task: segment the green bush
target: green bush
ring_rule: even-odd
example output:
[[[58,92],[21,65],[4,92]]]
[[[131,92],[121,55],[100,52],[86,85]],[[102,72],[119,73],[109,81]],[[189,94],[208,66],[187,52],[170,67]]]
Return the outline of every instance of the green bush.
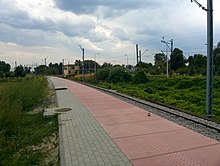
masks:
[[[131,75],[130,77],[129,73],[127,73],[123,67],[117,66],[119,67],[115,67],[111,69],[109,75],[107,79],[108,82],[115,83],[129,82],[131,79]]]
[[[110,72],[110,68],[102,68],[98,70],[95,75],[97,80],[102,81],[106,81],[109,76]]]
[[[154,89],[151,87],[147,87],[144,89],[144,93],[145,92],[149,94],[153,94],[154,93]]]
[[[157,90],[164,91],[168,90],[168,87],[164,86],[165,85],[161,85],[157,87]]]
[[[189,78],[191,77],[184,77],[176,80],[178,80],[178,81],[175,86],[175,88],[179,89],[183,89],[192,88],[193,86],[200,87],[204,87],[205,89],[205,79],[201,77]]]
[[[140,84],[145,83],[149,81],[149,79],[146,74],[143,70],[141,70],[137,72],[134,77],[133,82],[133,83],[138,84]]]

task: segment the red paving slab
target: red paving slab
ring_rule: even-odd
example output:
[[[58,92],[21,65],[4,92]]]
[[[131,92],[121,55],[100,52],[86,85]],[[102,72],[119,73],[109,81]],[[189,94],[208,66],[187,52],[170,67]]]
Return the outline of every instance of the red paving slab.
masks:
[[[143,121],[148,121],[153,120],[162,119],[162,118],[153,114],[150,116],[149,117],[147,112],[142,112],[138,113],[128,114],[114,115],[102,117],[96,117],[96,119],[100,124],[104,126],[111,125],[126,123],[131,123]]]
[[[185,129],[185,128],[167,120],[163,119],[147,120],[146,118],[146,121],[132,123],[120,124],[113,125],[107,126],[103,126],[104,128],[107,132],[112,138],[117,138],[141,135],[147,134],[164,132],[169,131],[180,130]],[[149,119],[151,119],[150,116]]]
[[[132,107],[128,105],[123,103],[119,104],[120,103],[112,105],[111,103],[105,104],[96,105],[92,105],[90,106],[85,103],[82,101],[82,102],[84,105],[85,106],[88,108],[89,108],[90,111],[97,110],[95,111],[100,110],[108,110],[109,108],[114,109],[119,109],[117,110],[124,109],[125,107],[125,109],[130,107]]]
[[[148,118],[148,112],[132,105],[101,92],[83,85],[69,81],[70,80],[59,79],[82,103],[99,123],[100,123],[108,134],[119,147],[122,151],[135,166],[189,166],[220,166],[220,142],[216,141],[164,119],[153,114]]]
[[[219,166],[220,164],[220,156],[219,158],[220,152],[220,146],[219,144],[217,145],[209,146],[198,148],[188,150],[184,151],[171,153],[159,155],[158,156],[148,157],[140,159],[131,160],[132,164],[135,166],[144,166],[148,165],[153,166],[161,166],[159,165],[166,166]]]
[[[146,135],[128,137],[124,138],[114,139],[114,140],[117,144],[127,156],[130,160],[135,159],[147,158],[170,153],[184,151],[201,147],[209,146],[218,144],[220,146],[219,142],[206,137],[202,136],[199,134],[187,129],[182,129],[184,130],[180,130],[165,132]],[[220,158],[220,153],[219,156]]]
[[[92,115],[96,116],[94,117],[107,116],[117,115],[130,114],[143,113],[147,113],[146,111],[139,109],[135,107],[124,108],[118,109],[101,109],[99,106],[99,109],[89,108],[88,109]]]

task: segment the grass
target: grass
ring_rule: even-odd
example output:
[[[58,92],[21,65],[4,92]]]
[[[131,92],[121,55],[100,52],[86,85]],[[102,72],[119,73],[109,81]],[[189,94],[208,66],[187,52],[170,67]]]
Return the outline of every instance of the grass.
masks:
[[[109,89],[109,88],[114,89],[120,92],[125,94],[143,99],[148,99],[160,102],[166,104],[174,106],[187,112],[201,117],[205,117],[206,103],[206,81],[205,77],[185,77],[181,76],[169,78],[152,76],[153,77],[149,77],[150,81],[144,84],[119,83],[118,84],[104,83],[98,83],[99,86]],[[215,116],[212,120],[220,122],[220,78],[216,77],[214,80],[213,106],[213,111]]]
[[[48,137],[58,130],[57,117],[55,117],[49,120],[44,120],[42,111],[34,114],[27,114],[27,112],[32,111],[34,107],[35,107],[41,103],[46,99],[49,90],[47,86],[47,80],[43,77],[32,77],[30,78],[26,78],[4,79],[0,80],[0,142],[0,165],[23,165],[21,166],[30,165],[39,165],[44,158],[46,154],[39,150],[33,150],[31,145],[36,145],[42,142],[45,137]]]

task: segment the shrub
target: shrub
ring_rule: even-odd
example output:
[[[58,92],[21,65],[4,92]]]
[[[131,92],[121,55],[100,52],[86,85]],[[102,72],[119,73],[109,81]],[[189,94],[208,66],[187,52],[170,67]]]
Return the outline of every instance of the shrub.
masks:
[[[0,95],[0,97],[2,97],[5,99],[9,100],[9,102],[18,101],[20,101],[22,105],[22,111],[26,112],[33,108],[34,107],[36,103],[40,103],[47,94],[46,88],[47,86],[47,81],[45,78],[41,77],[35,77],[31,78],[28,78],[14,79],[18,81],[15,83],[11,83],[4,86],[6,87],[2,91]]]
[[[81,74],[77,75],[74,75],[74,76],[70,78],[76,81],[82,81],[83,79],[83,75]]]
[[[144,89],[144,93],[145,92],[149,94],[154,94],[154,89],[151,87],[147,87]]]
[[[96,83],[96,78],[94,74],[86,74],[82,75],[83,74],[79,75],[76,75],[70,78],[71,79],[77,81],[81,81],[91,83]]]
[[[114,83],[125,82],[129,82],[131,79],[131,75],[125,71],[126,70],[122,67],[119,66],[112,68],[110,71],[109,75],[107,79],[108,82]]]
[[[35,78],[28,78],[10,79],[11,81],[7,80],[6,81],[1,83],[0,90],[0,122],[0,130],[4,129],[5,130],[5,134],[9,135],[14,133],[13,132],[17,130],[18,123],[21,117],[21,113],[24,112],[30,111],[35,105],[36,107],[36,103],[42,102],[46,95],[47,82],[45,78],[41,77],[37,77]]]
[[[23,111],[30,111],[30,109],[34,107],[46,98],[47,84],[47,80],[43,77],[31,77],[29,78],[24,78],[4,79],[0,80],[0,165],[39,165],[42,161],[44,156],[44,152],[40,150],[33,151],[31,145],[37,145],[38,143],[42,143],[43,138],[49,136],[57,130],[57,117],[50,119],[45,120],[43,117],[43,112],[35,114],[27,114]]]
[[[149,81],[149,79],[146,74],[143,70],[141,70],[137,72],[134,77],[133,82],[133,83],[138,84],[145,83]]]
[[[102,81],[106,81],[109,76],[110,72],[110,68],[101,68],[103,69],[99,69],[95,75],[97,80]]]
[[[87,82],[92,83],[96,83],[96,81],[97,83],[96,78],[94,74],[86,74],[84,78],[84,81]]]
[[[179,79],[177,78],[178,81],[175,86],[176,89],[183,89],[192,88],[193,86],[200,87],[200,88],[203,87],[205,88],[205,79],[201,77],[189,78],[191,77],[184,77]]]
[[[168,90],[168,87],[164,86],[165,85],[161,85],[157,87],[157,90],[164,91]]]
[[[12,105],[7,99],[6,101],[1,101],[0,104],[1,108],[0,115],[0,130],[4,129],[6,135],[10,135],[14,133],[16,130],[18,126],[19,121],[21,117],[21,111],[22,107],[21,106],[21,102],[19,101],[14,101]]]

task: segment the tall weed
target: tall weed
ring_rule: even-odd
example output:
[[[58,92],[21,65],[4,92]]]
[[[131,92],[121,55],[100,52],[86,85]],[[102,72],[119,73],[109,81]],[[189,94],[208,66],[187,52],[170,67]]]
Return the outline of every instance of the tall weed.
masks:
[[[27,78],[19,79],[14,79],[17,81],[11,80],[13,81],[6,84],[5,82],[4,87],[1,88],[0,95],[0,101],[2,101],[4,105],[4,101],[8,100],[8,102],[13,103],[16,101],[20,102],[21,104],[21,110],[22,112],[26,112],[30,110],[38,103],[42,102],[43,98],[47,95],[47,91],[45,90],[47,86],[47,82],[45,78],[41,77],[35,77],[31,78]],[[5,102],[5,106],[6,108],[6,104]]]
[[[43,101],[48,93],[47,84],[47,80],[43,77],[31,77],[29,78],[25,78],[3,79],[0,80],[0,165],[39,165],[40,161],[42,161],[43,153],[38,151],[34,152],[28,147],[34,145],[41,142],[43,138],[57,131],[57,119],[55,118],[52,120],[44,120],[41,113],[30,115],[25,113],[30,111],[39,103]]]
[[[22,110],[21,102],[17,100],[13,102],[13,104],[11,103],[7,100],[3,101],[1,101],[0,104],[1,111],[0,112],[0,130],[4,130],[4,131],[6,135],[10,135],[16,132],[20,118],[21,118],[21,108]]]

